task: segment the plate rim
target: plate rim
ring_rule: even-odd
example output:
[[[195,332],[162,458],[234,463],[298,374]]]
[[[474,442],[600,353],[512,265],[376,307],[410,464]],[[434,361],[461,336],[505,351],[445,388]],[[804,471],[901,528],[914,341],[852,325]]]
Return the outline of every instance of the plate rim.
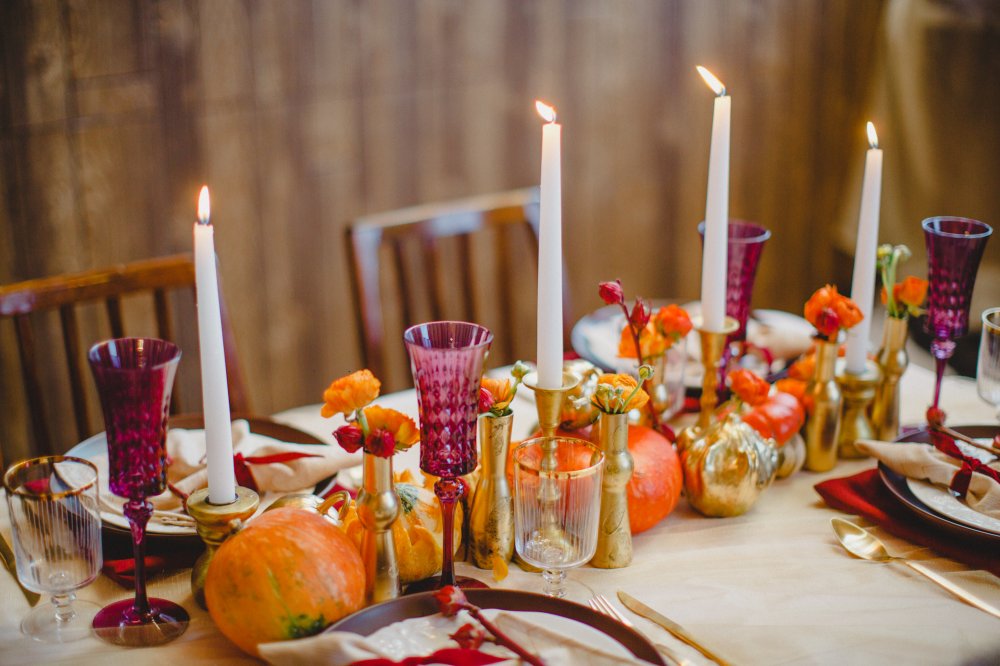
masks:
[[[909,489],[906,477],[892,470],[880,460],[878,466],[879,475],[884,486],[912,513],[925,521],[954,533],[1000,543],[1000,534],[963,523],[936,511],[921,500]],[[998,429],[997,425],[975,424],[971,425],[951,426],[954,430],[971,437],[983,437],[983,432],[997,433]],[[925,426],[913,432],[896,438],[894,443],[928,443],[929,429]]]
[[[651,641],[636,630],[587,606],[564,599],[558,599],[529,591],[498,588],[482,589],[462,589],[470,601],[481,608],[502,610],[542,612],[581,622],[606,635],[620,644],[635,657],[664,666],[665,662]],[[332,624],[323,632],[348,631],[365,636],[393,622],[435,614],[438,610],[431,591],[402,596],[366,607]],[[407,608],[412,607],[417,612],[403,615],[398,607]]]

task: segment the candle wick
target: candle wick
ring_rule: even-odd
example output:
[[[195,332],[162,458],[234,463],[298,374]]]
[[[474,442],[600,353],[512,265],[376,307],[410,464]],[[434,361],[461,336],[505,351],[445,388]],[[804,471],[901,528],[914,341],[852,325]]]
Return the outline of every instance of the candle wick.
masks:
[[[201,217],[197,218],[197,225],[210,226],[211,224],[210,219],[206,217]]]
[[[717,96],[719,97],[723,97],[727,96],[727,90],[725,86],[720,81],[721,89]]]

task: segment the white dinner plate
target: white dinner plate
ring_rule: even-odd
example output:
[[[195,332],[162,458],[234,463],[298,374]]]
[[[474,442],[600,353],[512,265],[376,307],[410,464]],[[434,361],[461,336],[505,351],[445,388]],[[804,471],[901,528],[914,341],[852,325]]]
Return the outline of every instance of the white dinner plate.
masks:
[[[921,501],[934,511],[955,521],[1000,536],[1000,520],[975,510],[970,507],[963,501],[952,494],[949,490],[925,481],[906,478],[906,482],[911,492]],[[997,458],[986,451],[969,445],[959,440],[955,442],[966,455],[973,456],[984,462],[991,462]],[[983,443],[991,443],[986,439],[977,439]]]

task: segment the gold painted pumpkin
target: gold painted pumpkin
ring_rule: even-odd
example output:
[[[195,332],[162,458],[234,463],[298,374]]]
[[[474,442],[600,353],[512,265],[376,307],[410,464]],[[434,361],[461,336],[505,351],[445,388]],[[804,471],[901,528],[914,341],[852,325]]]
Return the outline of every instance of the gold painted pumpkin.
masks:
[[[400,582],[406,584],[427,578],[440,571],[443,561],[443,529],[440,505],[432,490],[412,482],[396,481],[395,488],[401,504],[400,517],[393,523],[392,530]],[[358,519],[355,505],[353,501],[343,518],[343,529],[352,542],[360,549],[363,528]],[[456,552],[461,542],[463,508],[459,505],[455,510],[454,543]],[[413,480],[408,471],[400,478]]]
[[[209,613],[219,630],[241,649],[258,658],[257,644],[303,637],[318,633],[337,620],[360,609],[364,605],[365,576],[363,564],[358,550],[337,526],[314,511],[285,507],[266,512],[250,522],[246,528],[226,540],[213,557],[206,575],[205,596]]]

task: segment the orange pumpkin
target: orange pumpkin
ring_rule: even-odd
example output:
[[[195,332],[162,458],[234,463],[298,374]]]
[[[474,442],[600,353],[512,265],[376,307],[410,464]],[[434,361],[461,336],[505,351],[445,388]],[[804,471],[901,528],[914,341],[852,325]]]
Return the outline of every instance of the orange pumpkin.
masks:
[[[791,394],[778,391],[769,396],[766,401],[741,415],[741,419],[760,433],[765,438],[773,438],[780,447],[800,430],[804,422],[805,416],[804,410],[796,397]]]
[[[241,649],[249,654],[259,657],[257,644],[303,637],[318,633],[337,620],[361,608],[364,602],[365,575],[361,558],[356,548],[340,529],[327,519],[312,511],[289,507],[266,512],[249,523],[247,527],[224,542],[212,560],[206,576],[205,597],[209,613],[219,630]]]

